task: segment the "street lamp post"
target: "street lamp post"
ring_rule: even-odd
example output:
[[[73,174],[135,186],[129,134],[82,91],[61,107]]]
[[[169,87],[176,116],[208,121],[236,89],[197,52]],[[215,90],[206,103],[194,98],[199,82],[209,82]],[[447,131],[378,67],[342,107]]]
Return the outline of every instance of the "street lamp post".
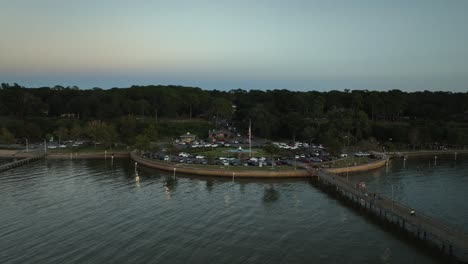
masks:
[[[26,140],[26,152],[29,152],[29,143],[27,138],[25,138]]]
[[[47,148],[46,139],[44,139],[44,151],[45,155],[47,152]]]

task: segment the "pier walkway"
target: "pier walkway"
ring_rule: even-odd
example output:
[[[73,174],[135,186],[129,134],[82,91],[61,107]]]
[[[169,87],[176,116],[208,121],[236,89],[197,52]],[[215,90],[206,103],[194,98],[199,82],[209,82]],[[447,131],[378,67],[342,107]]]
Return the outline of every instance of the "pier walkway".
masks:
[[[21,159],[16,161],[11,162],[6,164],[0,165],[0,173],[4,171],[30,163],[31,162],[45,158],[46,155],[42,153],[40,154],[34,154],[30,157]]]
[[[436,246],[440,249],[442,253],[452,257],[459,261],[468,262],[468,235],[464,230],[450,226],[437,219],[427,216],[418,211],[411,213],[413,209],[407,206],[381,195],[372,193],[365,189],[360,188],[346,179],[338,175],[327,172],[323,170],[312,168],[305,164],[301,165],[313,176],[317,177],[318,183],[344,198],[365,209],[370,213],[382,220],[395,224],[399,228],[413,235],[420,240]]]

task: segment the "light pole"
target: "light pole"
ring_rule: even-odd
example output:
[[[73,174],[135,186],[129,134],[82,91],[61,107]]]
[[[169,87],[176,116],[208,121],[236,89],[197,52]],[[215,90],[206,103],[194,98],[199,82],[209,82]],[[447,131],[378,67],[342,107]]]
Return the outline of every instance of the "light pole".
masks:
[[[26,152],[29,152],[29,143],[27,138],[25,138],[26,142]]]
[[[47,147],[46,140],[44,137],[44,152],[46,155],[47,151]]]

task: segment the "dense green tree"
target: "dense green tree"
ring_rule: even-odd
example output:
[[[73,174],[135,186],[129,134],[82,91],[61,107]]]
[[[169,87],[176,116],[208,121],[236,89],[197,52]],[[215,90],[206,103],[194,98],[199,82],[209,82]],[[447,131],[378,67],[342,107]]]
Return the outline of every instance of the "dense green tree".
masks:
[[[74,123],[72,127],[69,132],[71,139],[76,140],[80,139],[83,135],[83,131],[81,127],[78,123]]]
[[[137,121],[134,115],[128,115],[120,118],[119,125],[119,132],[121,139],[121,141],[127,144],[128,145],[132,145],[135,141],[135,137],[137,133],[136,129],[137,127]]]
[[[85,129],[85,134],[94,142],[95,146],[95,148],[97,143],[103,143],[110,147],[114,143],[117,141],[118,136],[114,126],[105,122],[103,122],[99,120],[94,120],[89,122],[88,122]]]
[[[147,135],[143,134],[139,134],[141,135],[136,136],[135,140],[135,144],[134,147],[139,150],[145,151],[150,149],[151,142]]]
[[[0,131],[0,143],[3,144],[11,144],[15,143],[15,139],[13,134],[5,128],[1,128]]]
[[[81,90],[76,87],[56,86],[52,87],[26,88],[16,84],[2,83],[0,87],[0,123],[19,139],[24,138],[39,140],[46,134],[52,134],[62,127],[69,129],[71,138],[78,138],[85,134],[92,138],[86,129],[76,129],[75,133],[70,133],[76,124],[86,126],[91,120],[101,120],[115,127],[122,142],[132,145],[138,133],[143,133],[152,121],[156,122],[157,138],[172,138],[188,131],[196,132],[203,137],[209,129],[216,127],[208,122],[226,119],[244,135],[251,119],[255,137],[289,140],[319,140],[331,129],[340,143],[345,136],[353,144],[367,140],[372,137],[382,142],[388,142],[392,138],[392,145],[407,146],[412,143],[409,135],[411,127],[419,130],[418,147],[429,147],[436,142],[462,146],[466,140],[465,136],[468,118],[468,93],[436,92],[423,91],[419,92],[404,92],[397,90],[381,92],[363,90],[319,92],[315,91],[299,92],[284,90],[254,90],[208,91],[193,87],[171,86],[134,86],[125,89],[115,88],[107,90],[99,89]],[[171,122],[177,118],[181,123]],[[131,120],[126,120],[127,116],[132,116]]]
[[[65,140],[69,138],[69,130],[65,127],[61,127],[54,131],[54,135],[57,137],[58,137],[59,142],[63,142]]]

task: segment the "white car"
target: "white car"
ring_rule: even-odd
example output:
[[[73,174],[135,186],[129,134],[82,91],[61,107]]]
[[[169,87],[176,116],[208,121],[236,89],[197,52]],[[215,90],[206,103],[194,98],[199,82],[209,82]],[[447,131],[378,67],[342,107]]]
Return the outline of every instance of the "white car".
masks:
[[[169,156],[166,155],[164,158],[164,161],[169,161],[170,157],[169,159]]]
[[[199,159],[204,159],[205,157],[201,155],[198,155],[194,158]]]
[[[349,156],[345,153],[340,155],[341,158],[345,158]]]
[[[190,155],[184,152],[180,152],[182,153],[179,153],[179,157],[181,157],[188,158],[189,156]]]
[[[59,145],[60,148],[66,148],[67,146],[63,144]]]

